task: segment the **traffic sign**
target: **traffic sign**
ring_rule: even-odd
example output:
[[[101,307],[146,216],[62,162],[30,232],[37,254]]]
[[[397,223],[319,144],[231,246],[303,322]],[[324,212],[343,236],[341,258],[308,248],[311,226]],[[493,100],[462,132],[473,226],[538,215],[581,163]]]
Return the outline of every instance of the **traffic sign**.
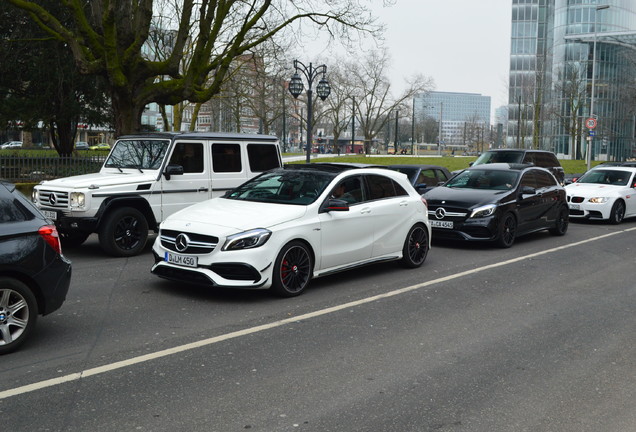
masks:
[[[595,131],[591,130],[588,132],[589,136],[595,136]]]
[[[594,118],[588,118],[585,122],[586,127],[589,129],[593,129],[595,128],[597,124],[597,120]]]

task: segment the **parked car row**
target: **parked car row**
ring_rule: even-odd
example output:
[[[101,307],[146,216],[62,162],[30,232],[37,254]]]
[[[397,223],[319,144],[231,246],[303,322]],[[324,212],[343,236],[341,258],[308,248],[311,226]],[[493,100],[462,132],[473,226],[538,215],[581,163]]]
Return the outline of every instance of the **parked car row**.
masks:
[[[24,233],[11,229],[8,233],[30,238],[34,249],[50,258],[39,264],[47,269],[28,269],[24,272],[39,277],[15,277],[16,262],[9,260],[11,236],[2,235],[0,258],[0,354],[17,348],[26,338],[38,314],[46,314],[60,307],[68,289],[72,265],[62,254],[60,242],[70,247],[81,244],[91,232],[97,231],[103,248],[113,255],[132,256],[143,250],[149,228],[159,231],[152,248],[154,260],[150,272],[167,280],[213,287],[268,289],[285,298],[304,293],[313,278],[379,262],[398,261],[408,268],[416,268],[425,263],[433,238],[491,242],[508,249],[519,236],[546,229],[557,237],[566,234],[570,217],[609,219],[613,224],[636,214],[631,196],[636,186],[636,167],[609,167],[593,169],[575,183],[563,188],[556,167],[543,168],[534,163],[494,162],[507,157],[507,151],[495,151],[491,157],[452,175],[447,169],[434,165],[373,166],[368,164],[324,163],[282,165],[277,141],[271,137],[186,133],[125,136],[115,144],[99,175],[71,177],[42,183],[34,189],[33,198],[41,213],[7,184],[3,184],[5,194],[16,195],[10,201],[20,210],[3,213],[25,215]],[[18,227],[18,223],[0,217],[0,223]],[[516,160],[536,152],[523,151]]]

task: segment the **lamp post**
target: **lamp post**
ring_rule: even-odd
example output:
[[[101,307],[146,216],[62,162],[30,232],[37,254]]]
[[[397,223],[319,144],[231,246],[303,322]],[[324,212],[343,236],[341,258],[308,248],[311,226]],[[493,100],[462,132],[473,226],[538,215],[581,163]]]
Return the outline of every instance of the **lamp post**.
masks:
[[[595,88],[596,66],[596,52],[597,38],[598,16],[598,11],[609,8],[609,5],[599,5],[594,8],[596,9],[594,23],[593,51],[592,58],[592,80],[591,84],[590,107],[590,117],[595,118],[594,110]],[[587,149],[586,154],[587,170],[591,169],[592,151],[592,146],[593,138],[590,134],[588,137]]]
[[[413,97],[413,105],[412,118],[411,139],[411,156],[414,156],[415,135],[415,97]]]
[[[351,135],[352,133],[351,140],[351,151],[354,155],[355,153],[355,97],[352,97],[353,102],[352,109],[352,128]]]
[[[443,102],[440,102],[440,112],[439,121],[438,142],[438,155],[441,155],[442,141],[442,126],[443,106]]]
[[[294,60],[294,64],[295,72],[290,81],[289,86],[290,93],[296,98],[302,93],[304,87],[299,71],[304,75],[308,83],[308,87],[306,91],[307,97],[307,149],[306,162],[310,163],[312,144],[313,138],[312,134],[313,126],[313,109],[312,105],[313,101],[313,81],[320,73],[322,76],[316,87],[317,94],[323,102],[329,96],[330,92],[330,87],[328,82],[325,77],[327,68],[324,64],[314,68],[311,62],[308,67],[298,60]]]

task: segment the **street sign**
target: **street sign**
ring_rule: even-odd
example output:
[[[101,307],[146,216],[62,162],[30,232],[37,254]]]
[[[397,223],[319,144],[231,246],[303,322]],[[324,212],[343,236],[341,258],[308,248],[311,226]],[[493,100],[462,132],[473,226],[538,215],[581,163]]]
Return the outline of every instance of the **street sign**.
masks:
[[[595,131],[591,130],[588,132],[589,136],[595,136]]]
[[[594,118],[588,118],[587,120],[586,118],[585,124],[588,129],[593,129],[595,128],[597,124],[597,120]]]

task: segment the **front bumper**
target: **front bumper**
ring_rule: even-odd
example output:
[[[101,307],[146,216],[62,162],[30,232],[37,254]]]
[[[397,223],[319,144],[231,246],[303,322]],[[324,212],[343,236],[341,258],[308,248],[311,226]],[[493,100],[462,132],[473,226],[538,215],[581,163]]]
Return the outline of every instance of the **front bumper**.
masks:
[[[455,239],[470,241],[493,241],[497,239],[498,233],[499,218],[497,214],[483,218],[473,218],[448,220],[453,223],[453,228],[442,228],[433,226],[432,233],[432,238]],[[432,226],[434,217],[430,219]]]
[[[604,203],[598,204],[588,202],[587,199],[580,203],[568,203],[569,209],[569,218],[590,219],[607,220],[610,218],[612,207],[615,201],[615,200],[608,201]]]

